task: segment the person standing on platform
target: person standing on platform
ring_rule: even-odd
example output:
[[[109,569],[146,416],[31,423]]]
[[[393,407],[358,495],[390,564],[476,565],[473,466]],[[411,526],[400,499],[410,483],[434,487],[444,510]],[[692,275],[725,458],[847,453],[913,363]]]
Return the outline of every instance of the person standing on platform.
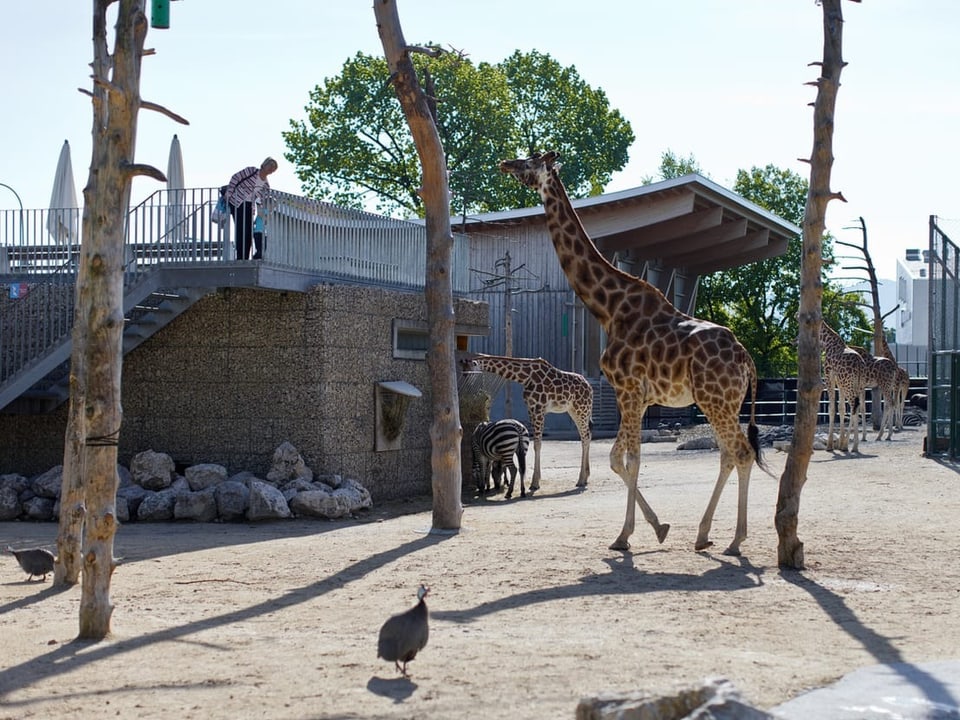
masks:
[[[249,166],[233,174],[227,187],[226,198],[236,227],[235,238],[237,260],[245,260],[249,258],[254,233],[254,211],[257,203],[263,202],[269,189],[267,177],[278,169],[278,163],[271,156],[262,161],[261,167]],[[260,249],[258,247],[253,259],[262,259]]]

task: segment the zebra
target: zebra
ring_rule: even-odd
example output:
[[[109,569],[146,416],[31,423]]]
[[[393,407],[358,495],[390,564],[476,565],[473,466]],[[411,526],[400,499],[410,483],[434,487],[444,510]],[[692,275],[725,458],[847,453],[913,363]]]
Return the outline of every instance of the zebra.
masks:
[[[481,497],[488,493],[490,477],[492,472],[495,488],[499,491],[505,470],[511,472],[505,499],[511,498],[519,466],[521,498],[526,496],[524,481],[525,469],[525,458],[530,439],[527,429],[521,422],[511,419],[506,419],[493,422],[480,422],[473,431],[472,442],[473,459],[472,468],[473,480]],[[517,465],[514,464],[514,454],[517,458]]]

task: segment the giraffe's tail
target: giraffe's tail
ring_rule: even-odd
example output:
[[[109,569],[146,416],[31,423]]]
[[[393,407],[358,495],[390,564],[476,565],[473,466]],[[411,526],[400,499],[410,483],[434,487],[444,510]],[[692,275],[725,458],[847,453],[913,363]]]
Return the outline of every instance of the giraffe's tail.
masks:
[[[758,380],[755,366],[751,357],[749,365],[751,401],[750,418],[747,435],[749,443],[754,452],[757,465],[767,474],[773,476],[763,459],[759,436],[759,429],[756,423],[755,414],[758,394],[757,390]]]

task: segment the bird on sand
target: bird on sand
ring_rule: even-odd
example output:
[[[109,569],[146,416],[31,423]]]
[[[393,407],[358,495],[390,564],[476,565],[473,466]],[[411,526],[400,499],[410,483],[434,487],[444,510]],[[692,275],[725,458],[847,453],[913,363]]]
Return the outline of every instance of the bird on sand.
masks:
[[[430,589],[421,583],[417,593],[418,603],[407,611],[390,617],[381,627],[378,644],[378,658],[394,662],[397,669],[404,677],[408,677],[405,665],[414,659],[420,650],[426,646],[429,634],[428,621],[428,608],[424,600]]]
[[[7,551],[15,556],[20,566],[29,575],[28,580],[32,580],[34,576],[41,576],[41,582],[46,581],[46,575],[53,572],[54,568],[55,558],[53,554],[46,550],[41,548],[33,548],[20,550],[16,550],[8,546]]]

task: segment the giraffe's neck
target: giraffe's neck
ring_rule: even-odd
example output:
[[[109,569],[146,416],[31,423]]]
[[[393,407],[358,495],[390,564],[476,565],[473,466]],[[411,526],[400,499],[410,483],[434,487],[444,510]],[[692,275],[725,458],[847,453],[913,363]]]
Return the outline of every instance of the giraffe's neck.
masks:
[[[822,336],[824,351],[828,356],[834,358],[842,354],[846,350],[846,345],[838,334],[829,327],[824,326]]]
[[[897,361],[889,346],[882,331],[881,332],[879,337],[880,341],[878,349],[878,355],[885,357],[893,361]]]
[[[530,379],[532,371],[532,367],[530,363],[504,357],[488,357],[484,358],[475,358],[479,367],[486,372],[491,372],[507,380],[524,384]]]
[[[547,227],[561,265],[571,287],[588,309],[604,327],[608,325],[624,291],[629,287],[643,286],[658,294],[657,290],[643,281],[631,276],[612,265],[599,251],[587,234],[556,172],[550,171],[547,182],[538,189],[544,205]],[[619,292],[620,298],[614,297]]]

